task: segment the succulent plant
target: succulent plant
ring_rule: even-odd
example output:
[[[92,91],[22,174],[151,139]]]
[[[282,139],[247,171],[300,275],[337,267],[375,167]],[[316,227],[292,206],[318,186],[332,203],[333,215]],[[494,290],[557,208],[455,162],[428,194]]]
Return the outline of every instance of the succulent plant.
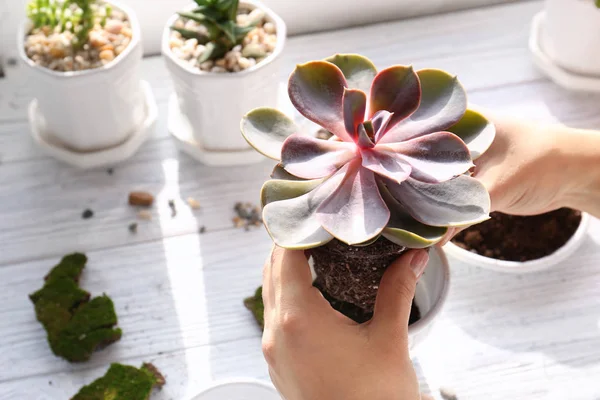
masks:
[[[194,0],[198,7],[189,12],[178,12],[181,17],[198,22],[201,25],[206,28],[203,32],[172,26],[171,29],[180,33],[184,38],[189,39],[196,38],[200,44],[206,45],[206,49],[200,56],[198,60],[201,63],[210,60],[214,60],[223,56],[234,47],[242,42],[245,37],[260,21],[251,21],[246,25],[238,25],[236,21],[238,12],[239,0]]]
[[[34,28],[39,28],[48,27],[59,32],[70,31],[74,33],[76,38],[73,44],[74,47],[81,48],[88,40],[88,34],[93,28],[97,18],[99,18],[101,23],[105,22],[112,12],[112,7],[108,4],[100,3],[96,0],[30,0],[27,6],[27,16],[32,21]]]
[[[484,186],[468,174],[472,161],[488,148],[495,136],[494,126],[482,114],[467,108],[467,95],[456,77],[437,69],[414,70],[409,66],[396,65],[378,72],[371,61],[361,55],[339,55],[298,65],[290,76],[288,90],[291,101],[300,114],[334,134],[329,141],[300,134],[292,120],[276,109],[260,108],[250,111],[241,121],[242,133],[251,146],[263,154],[280,162],[262,188],[263,220],[276,245],[291,249],[309,249],[324,245],[335,238],[349,245],[364,246],[372,243],[382,236],[394,243],[409,248],[426,248],[440,241],[449,227],[470,225],[489,219],[490,199]]]

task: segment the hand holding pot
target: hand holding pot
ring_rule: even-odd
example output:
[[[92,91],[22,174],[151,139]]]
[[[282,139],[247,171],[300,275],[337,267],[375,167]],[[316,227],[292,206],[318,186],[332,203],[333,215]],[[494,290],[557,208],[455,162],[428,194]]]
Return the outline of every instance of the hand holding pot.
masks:
[[[404,254],[387,269],[380,284],[373,320],[360,325],[334,310],[313,285],[310,269],[304,253],[275,247],[265,266],[263,288],[265,329],[263,339],[263,351],[270,368],[270,373],[274,384],[286,400],[341,399],[420,400],[418,381],[409,357],[408,344],[408,319],[417,281],[427,264],[428,256],[425,250],[415,250]]]
[[[476,162],[474,177],[480,180],[489,191],[492,203],[492,210],[515,215],[534,215],[547,212],[563,207],[570,207],[600,215],[600,188],[598,184],[599,174],[596,167],[600,161],[600,134],[597,132],[573,129],[558,125],[543,125],[506,118],[493,118],[497,131],[496,137],[491,147]]]

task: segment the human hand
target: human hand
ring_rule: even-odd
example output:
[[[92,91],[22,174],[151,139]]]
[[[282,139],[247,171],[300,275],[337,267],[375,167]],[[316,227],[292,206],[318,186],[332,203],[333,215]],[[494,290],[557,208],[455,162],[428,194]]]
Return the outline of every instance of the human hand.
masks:
[[[275,247],[265,266],[263,288],[265,329],[263,337],[263,352],[268,363],[272,380],[282,396],[287,400],[420,400],[418,381],[409,356],[408,345],[408,324],[411,306],[418,278],[423,272],[428,260],[428,253],[423,250],[413,250],[403,255],[387,269],[380,284],[373,319],[361,326],[334,310],[314,286],[307,260],[303,252],[287,250]]]

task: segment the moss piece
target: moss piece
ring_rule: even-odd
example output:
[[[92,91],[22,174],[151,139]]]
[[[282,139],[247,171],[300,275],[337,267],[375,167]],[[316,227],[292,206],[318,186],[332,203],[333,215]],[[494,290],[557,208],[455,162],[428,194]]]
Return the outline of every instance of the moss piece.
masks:
[[[253,315],[260,327],[264,330],[264,305],[262,297],[262,286],[257,288],[255,292],[254,296],[245,299],[244,302],[245,307],[252,312]]]
[[[87,257],[79,252],[64,257],[48,274],[43,288],[31,294],[30,299],[34,303],[37,319],[46,328],[48,341],[54,354],[73,362],[87,361],[94,351],[120,339],[122,333],[120,329],[113,328],[117,323],[117,318],[112,300],[105,295],[90,300],[90,294],[79,287],[78,282],[87,261]]]
[[[88,385],[81,388],[80,391],[70,400],[148,400],[154,388],[161,388],[165,383],[165,379],[156,368],[152,364],[144,363],[140,369],[134,367],[115,363],[111,365],[106,374]]]

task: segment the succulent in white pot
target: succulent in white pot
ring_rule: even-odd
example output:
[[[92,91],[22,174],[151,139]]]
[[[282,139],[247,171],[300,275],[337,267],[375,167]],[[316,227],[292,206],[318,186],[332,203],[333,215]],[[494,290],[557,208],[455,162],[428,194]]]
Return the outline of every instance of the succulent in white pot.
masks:
[[[409,249],[432,249],[430,262],[417,288],[409,334],[413,341],[418,341],[427,331],[444,302],[449,280],[448,266],[442,251],[436,245],[448,232],[449,228],[469,225],[489,219],[490,198],[482,184],[468,174],[473,160],[487,150],[495,136],[495,128],[483,115],[468,109],[465,90],[455,76],[438,69],[413,70],[410,66],[397,65],[378,71],[370,60],[356,54],[338,54],[324,60],[298,65],[290,77],[288,87],[290,100],[300,114],[333,134],[329,140],[301,135],[291,119],[276,109],[262,107],[250,111],[241,122],[242,135],[258,152],[279,162],[261,192],[264,224],[275,244],[286,249],[304,250],[310,256],[315,276],[314,284],[336,309],[360,324],[371,318],[380,281],[387,267],[401,254]]]
[[[172,98],[171,108],[177,108],[177,113],[170,112],[169,129],[178,142],[185,141],[190,154],[209,164],[221,163],[227,158],[234,163],[241,163],[248,154],[252,160],[261,160],[251,152],[243,154],[251,148],[239,134],[239,120],[247,110],[265,104],[272,106],[277,105],[279,64],[286,37],[286,27],[282,19],[262,4],[253,0],[194,0],[196,1],[169,19],[164,31],[162,49],[168,68],[174,80],[176,96]],[[183,124],[173,123],[174,117],[186,120]],[[209,156],[197,156],[198,152]]]
[[[44,141],[50,147],[60,147],[67,156],[82,152],[104,152],[127,145],[136,132],[140,131],[148,115],[148,92],[140,79],[139,68],[142,56],[139,25],[134,13],[127,7],[114,1],[92,0],[31,0],[27,8],[28,18],[22,25],[18,38],[20,56],[29,72],[35,100],[30,108],[30,117],[33,131],[43,130]],[[126,151],[132,153],[142,141],[137,139],[134,150],[130,144]]]
[[[592,0],[546,0],[546,19],[542,39],[542,48],[554,62],[562,67],[581,75],[596,75],[600,77],[600,31],[600,2]]]

